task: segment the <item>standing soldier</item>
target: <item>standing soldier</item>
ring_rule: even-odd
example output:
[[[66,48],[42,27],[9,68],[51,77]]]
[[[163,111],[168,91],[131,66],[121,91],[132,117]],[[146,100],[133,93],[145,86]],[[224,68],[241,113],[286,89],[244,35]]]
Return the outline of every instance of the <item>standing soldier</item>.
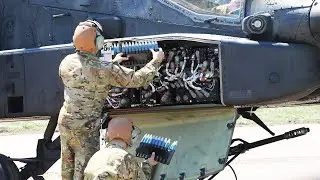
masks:
[[[64,102],[61,108],[58,120],[61,142],[61,151],[62,167],[61,174],[63,180],[82,180],[84,170],[90,158],[99,148],[99,121],[104,103],[111,86],[134,88],[145,86],[149,84],[153,79],[160,64],[164,58],[164,54],[161,48],[158,53],[152,50],[153,55],[153,59],[142,68],[137,71],[121,66],[117,63],[128,59],[121,56],[123,54],[117,54],[113,61],[106,64],[100,61],[98,55],[103,47],[104,39],[102,35],[102,26],[96,21],[87,20],[79,23],[75,30],[73,37],[73,41],[76,52],[65,57],[62,61],[59,68],[59,74],[64,85]]]

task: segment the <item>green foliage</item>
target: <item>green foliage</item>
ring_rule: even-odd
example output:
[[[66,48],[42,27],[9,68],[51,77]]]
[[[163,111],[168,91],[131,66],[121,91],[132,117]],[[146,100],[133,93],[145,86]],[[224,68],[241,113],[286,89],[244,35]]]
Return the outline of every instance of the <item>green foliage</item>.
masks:
[[[271,108],[267,108],[257,109],[256,113],[260,119],[268,125],[291,124],[320,123],[320,105],[313,105],[311,106],[299,106],[293,107]],[[48,123],[48,119],[43,118],[42,120],[28,121],[6,122],[0,122],[0,134],[6,134],[39,133],[43,133],[45,130]],[[255,125],[255,123],[249,120],[240,117],[237,122],[237,126],[248,125]],[[35,118],[36,119],[41,119],[41,118]]]
[[[264,122],[269,125],[290,124],[296,124],[315,123],[319,123],[320,121],[320,105],[311,105],[309,106],[298,106],[292,107],[270,108],[266,108],[258,109],[255,114]],[[245,119],[241,117],[241,118],[238,119],[237,123],[238,125],[242,125],[255,124],[252,121]]]

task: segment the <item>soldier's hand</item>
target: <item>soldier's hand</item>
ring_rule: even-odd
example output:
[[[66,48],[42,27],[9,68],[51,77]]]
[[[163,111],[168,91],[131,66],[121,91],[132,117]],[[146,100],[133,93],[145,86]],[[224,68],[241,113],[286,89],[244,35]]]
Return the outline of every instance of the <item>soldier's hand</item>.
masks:
[[[148,160],[150,165],[154,166],[154,165],[158,164],[158,162],[154,160],[155,156],[155,152],[153,152],[151,156]]]
[[[152,49],[149,50],[151,51],[153,55],[153,59],[158,60],[156,61],[162,62],[164,58],[164,53],[162,49],[163,48],[159,48],[159,51],[156,52]]]
[[[118,53],[113,60],[113,61],[117,61],[119,63],[123,62],[121,61],[126,61],[130,59],[126,57],[122,57],[123,53]]]

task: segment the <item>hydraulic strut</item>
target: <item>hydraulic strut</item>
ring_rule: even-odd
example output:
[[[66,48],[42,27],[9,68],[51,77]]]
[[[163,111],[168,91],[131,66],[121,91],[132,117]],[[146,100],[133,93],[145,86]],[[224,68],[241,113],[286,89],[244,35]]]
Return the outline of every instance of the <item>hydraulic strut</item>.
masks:
[[[247,107],[245,108],[238,108],[237,111],[242,117],[253,121],[261,127],[268,132],[273,136],[276,134],[270,130],[263,122],[254,112],[255,111],[259,108],[257,107]],[[249,111],[251,112],[248,112]]]

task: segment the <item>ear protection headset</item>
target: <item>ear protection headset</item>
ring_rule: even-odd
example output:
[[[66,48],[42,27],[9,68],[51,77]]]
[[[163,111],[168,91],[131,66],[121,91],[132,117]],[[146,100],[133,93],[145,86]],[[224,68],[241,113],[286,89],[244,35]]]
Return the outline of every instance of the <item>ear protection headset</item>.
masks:
[[[108,129],[108,125],[112,118],[112,117],[109,116],[108,113],[105,113],[101,119],[101,128],[102,130],[104,126],[105,129]],[[133,125],[132,124],[131,137],[132,137],[131,140],[132,141],[136,140],[139,135],[141,134],[141,130],[137,127]],[[129,145],[130,147],[132,146],[130,145]]]
[[[79,24],[84,24],[85,22],[86,26],[88,21],[91,25],[91,27],[95,27],[96,29],[96,35],[95,42],[94,42],[96,46],[97,51],[98,50],[101,50],[103,48],[104,42],[104,37],[102,36],[103,30],[101,24],[96,21],[88,19],[89,20],[87,20],[84,22]]]

